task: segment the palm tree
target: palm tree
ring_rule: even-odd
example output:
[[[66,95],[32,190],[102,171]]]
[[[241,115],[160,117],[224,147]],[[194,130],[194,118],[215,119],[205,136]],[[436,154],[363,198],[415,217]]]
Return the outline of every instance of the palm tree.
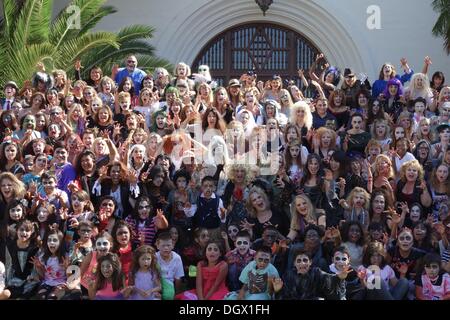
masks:
[[[434,26],[432,31],[434,36],[438,37],[442,37],[444,40],[444,48],[449,56],[450,54],[450,0],[435,0],[432,2],[433,10],[439,13],[439,17]]]
[[[72,73],[75,59],[80,59],[85,68],[81,72],[88,72],[90,66],[95,65],[99,66],[105,71],[110,69],[113,64],[121,62],[128,54],[132,53],[149,62],[145,67],[150,69],[159,66],[171,67],[167,61],[154,57],[154,48],[145,41],[152,37],[154,29],[150,26],[140,25],[134,25],[126,27],[116,33],[101,31],[91,31],[104,17],[118,11],[113,6],[104,6],[105,0],[72,0],[52,21],[52,14],[53,0],[3,0],[3,18],[0,22],[0,89],[6,81],[15,80],[20,87],[36,71],[37,63],[42,62],[48,70],[62,69]],[[66,10],[70,5],[78,11]],[[75,27],[72,21],[79,22]]]

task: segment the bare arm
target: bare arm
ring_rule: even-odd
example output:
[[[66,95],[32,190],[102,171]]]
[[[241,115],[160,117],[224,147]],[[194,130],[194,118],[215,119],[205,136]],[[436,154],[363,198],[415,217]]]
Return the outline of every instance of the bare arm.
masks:
[[[205,300],[204,294],[203,291],[203,284],[201,270],[202,262],[200,262],[197,264],[196,283],[196,289],[198,300]]]

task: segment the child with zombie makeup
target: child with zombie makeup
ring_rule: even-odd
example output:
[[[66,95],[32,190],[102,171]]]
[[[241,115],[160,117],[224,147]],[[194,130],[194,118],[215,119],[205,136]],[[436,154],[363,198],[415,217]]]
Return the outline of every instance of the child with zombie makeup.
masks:
[[[15,239],[7,243],[7,254],[10,258],[6,260],[6,269],[9,270],[6,286],[10,293],[10,298],[15,299],[19,297],[27,299],[34,295],[34,290],[39,282],[33,280],[32,274],[33,268],[33,264],[32,260],[39,250],[38,241],[39,230],[37,224],[27,220],[23,220],[17,224],[17,231]]]
[[[345,286],[345,280],[350,272],[348,265],[341,267],[337,267],[337,274],[330,274],[323,271],[317,267],[312,267],[312,261],[308,253],[303,250],[298,250],[294,256],[294,267],[289,269],[284,275],[282,280],[278,277],[272,280],[273,289],[275,293],[275,299],[280,300],[321,300],[325,299],[338,300],[345,300],[346,289]],[[344,258],[348,259],[348,255],[337,250],[334,257],[335,262]]]
[[[78,223],[78,230],[77,234],[78,236],[78,240],[71,248],[69,254],[70,264],[79,266],[87,255],[92,252],[94,248],[93,249],[92,237],[94,230],[94,226],[92,222],[85,220]]]
[[[416,276],[417,266],[418,261],[425,255],[425,252],[419,249],[413,247],[414,239],[412,229],[404,228],[399,231],[397,237],[395,232],[390,235],[396,237],[396,239],[388,249],[387,261],[395,272],[397,278],[406,278],[409,282],[408,298],[412,299],[414,295],[414,280]]]
[[[160,230],[166,229],[169,225],[161,209],[156,209],[156,216],[153,212],[153,207],[149,198],[145,196],[141,196],[136,201],[133,214],[127,216],[125,220],[131,228],[133,241],[132,240],[133,248],[136,248],[141,245],[154,245],[156,237],[156,233]]]
[[[63,243],[63,234],[56,228],[50,228],[47,232],[44,238],[42,252],[36,257],[32,257],[32,262],[41,283],[38,289],[35,299],[40,300],[59,300],[64,292],[64,286],[67,280],[66,272],[69,262],[66,258],[66,254],[65,247]]]
[[[68,216],[65,222],[63,231],[64,229],[66,240],[71,239],[71,241],[66,243],[66,248],[69,253],[74,249],[74,245],[81,239],[79,238],[85,238],[83,241],[85,243],[89,240],[90,236],[86,239],[85,234],[80,234],[80,223],[84,221],[90,222],[94,220],[95,215],[93,206],[89,198],[89,195],[83,190],[79,191],[76,191],[71,194],[71,207],[68,212]],[[93,230],[93,225],[88,229],[91,229],[91,237]]]
[[[359,221],[366,231],[369,224],[369,214],[370,198],[370,194],[364,189],[360,187],[355,187],[350,193],[347,200],[342,199],[338,202],[344,209],[344,217],[345,221]]]
[[[273,278],[278,278],[279,274],[275,266],[270,263],[271,259],[271,247],[263,246],[257,250],[253,260],[245,266],[239,277],[239,281],[243,284],[240,290],[230,293],[225,300],[270,300],[273,291],[271,284]]]
[[[13,240],[16,236],[17,228],[18,223],[25,219],[26,217],[26,209],[22,202],[18,200],[14,200],[8,204],[6,208],[6,210],[8,214],[7,230],[8,238]]]
[[[227,285],[230,291],[236,291],[241,289],[242,285],[239,281],[239,277],[241,274],[243,269],[254,259],[256,253],[257,252],[250,248],[251,244],[251,238],[250,234],[246,231],[239,231],[235,236],[234,243],[236,248],[226,253],[226,260],[228,264],[228,270]]]
[[[183,169],[176,171],[173,180],[176,186],[175,190],[170,191],[168,198],[170,215],[169,222],[170,220],[170,225],[174,225],[182,227],[182,229],[186,230],[192,227],[192,219],[197,209],[195,194],[189,186],[189,183],[191,179],[191,175]]]
[[[441,265],[442,261],[440,255],[433,253],[428,253],[423,257],[421,272],[419,272],[416,278],[415,285],[416,300],[450,300],[450,275],[442,269]]]
[[[40,240],[44,239],[45,234],[49,227],[55,224],[59,226],[62,222],[61,217],[57,214],[57,210],[54,205],[40,198],[36,197],[36,200],[34,200],[31,210],[30,216],[33,217],[33,221],[36,221],[38,225],[38,235]]]
[[[89,288],[89,283],[95,280],[95,273],[97,269],[98,258],[103,256],[110,252],[112,248],[113,244],[113,240],[110,234],[106,232],[101,232],[95,241],[95,246],[94,250],[90,252],[84,257],[80,267],[81,280],[80,281],[82,288],[83,293],[87,293],[87,289]]]

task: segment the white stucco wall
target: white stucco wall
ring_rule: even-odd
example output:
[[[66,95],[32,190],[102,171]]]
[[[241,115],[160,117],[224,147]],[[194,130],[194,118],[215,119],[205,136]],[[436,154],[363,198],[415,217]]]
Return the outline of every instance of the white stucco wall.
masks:
[[[431,8],[431,0],[275,0],[264,18],[255,0],[108,0],[107,4],[115,6],[119,12],[103,20],[97,28],[114,31],[119,30],[122,26],[135,23],[153,25],[156,30],[152,43],[157,49],[157,54],[175,63],[181,60],[191,64],[200,50],[211,38],[228,28],[241,23],[259,21],[275,22],[292,28],[310,38],[316,46],[326,54],[329,61],[341,67],[352,66],[357,72],[364,71],[368,73],[371,80],[375,80],[382,64],[388,61],[400,68],[400,58],[406,56],[414,70],[421,71],[424,56],[430,55],[434,61],[429,73],[440,70],[450,77],[450,57],[446,55],[442,48],[442,39],[432,37],[431,29],[438,16]],[[366,11],[369,5],[378,5],[381,10],[381,30],[369,30],[366,26],[368,15]],[[62,6],[65,0],[57,4]]]

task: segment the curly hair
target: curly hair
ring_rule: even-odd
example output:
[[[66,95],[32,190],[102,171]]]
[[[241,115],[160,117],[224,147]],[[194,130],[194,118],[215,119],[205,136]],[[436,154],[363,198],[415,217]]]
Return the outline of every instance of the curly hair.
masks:
[[[419,182],[423,181],[424,177],[424,170],[422,166],[418,161],[419,160],[413,159],[415,160],[411,160],[404,163],[403,164],[400,169],[400,179],[402,182],[406,182],[407,181],[406,176],[406,172],[409,167],[415,168],[418,172],[418,176],[417,179]]]

